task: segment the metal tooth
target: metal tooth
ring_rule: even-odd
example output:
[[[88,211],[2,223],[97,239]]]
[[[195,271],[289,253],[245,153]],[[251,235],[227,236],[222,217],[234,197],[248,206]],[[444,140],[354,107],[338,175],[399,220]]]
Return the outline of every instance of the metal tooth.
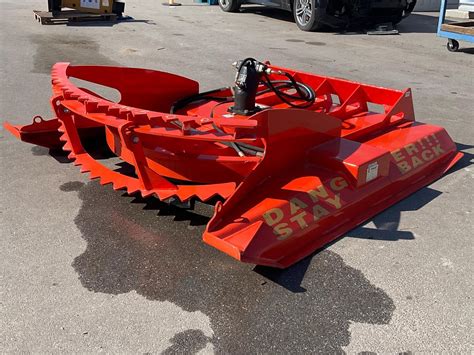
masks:
[[[139,189],[141,188],[135,187],[133,187],[127,186],[127,193],[130,195],[135,193],[141,190]]]
[[[125,188],[129,185],[129,181],[130,182],[128,177],[120,176],[114,178],[113,186],[114,190],[117,190]]]
[[[100,184],[103,185],[112,184],[113,182],[113,180],[108,177],[104,176],[103,175],[100,179]]]
[[[121,182],[123,183],[114,183],[113,185],[113,189],[116,190],[120,190],[128,188],[127,183]]]
[[[108,107],[108,111],[113,115],[113,113],[117,113],[117,114],[119,113],[121,108],[117,106],[113,105],[111,105]]]
[[[142,197],[145,198],[146,198],[152,195],[156,195],[156,192],[153,190],[142,190],[141,193]]]
[[[201,201],[205,202],[217,196],[222,198],[226,198],[225,197],[218,193],[209,193],[205,194],[197,194],[197,196]]]
[[[145,111],[145,115],[147,120],[150,121],[152,119],[153,115],[153,114],[147,111]]]
[[[91,170],[86,163],[82,161],[83,160],[79,158],[77,159],[76,159],[74,163],[78,162],[76,163],[78,164],[74,164],[74,165],[82,167],[81,168],[80,167],[81,171],[82,172],[87,172]],[[82,169],[84,169],[87,171],[82,171]]]
[[[181,202],[179,203],[186,204],[190,201],[191,197],[185,199],[181,199],[178,194],[177,196],[179,200]],[[196,196],[191,196],[194,197]]]
[[[91,169],[83,165],[80,169],[80,172],[83,173],[90,172]]]
[[[97,105],[97,111],[101,112],[102,113],[107,113],[108,107],[108,105],[104,104],[99,102]]]
[[[68,159],[73,160],[77,157],[76,156],[72,151],[72,146],[69,140],[69,138],[65,130],[63,122],[62,121],[59,127],[58,126],[58,131],[63,133],[59,138],[60,141],[65,142],[65,143],[62,148],[63,151],[67,151],[71,152],[68,154]]]
[[[220,193],[212,192],[214,191],[204,193],[204,192],[199,193],[198,196],[201,200],[205,202],[206,201],[212,199],[216,197],[220,197],[221,198],[226,199],[233,193],[234,189],[229,188],[227,192],[226,190],[225,193]]]
[[[199,198],[204,202],[205,202],[216,197],[220,197],[224,199],[225,199],[230,196],[224,196],[218,193],[211,193],[213,194],[209,194],[205,197]]]
[[[159,199],[163,201],[173,197],[176,197],[178,191],[174,190],[158,190],[160,191],[156,191],[156,195],[157,195]]]
[[[96,101],[92,100],[88,100],[85,102],[86,110],[86,111],[91,113],[96,111],[98,105]]]
[[[220,194],[216,193],[210,193],[212,194],[206,193],[207,194],[199,193],[199,192],[189,197],[185,200],[189,200],[191,198],[197,198],[202,201],[206,201],[210,199],[212,197],[216,195],[220,196]]]
[[[65,144],[64,144],[62,149],[65,151],[72,151],[72,148],[69,142],[67,140]]]
[[[190,192],[182,191],[178,191],[177,195],[179,199],[183,202],[185,202],[191,198],[197,196],[194,193]]]
[[[89,173],[89,179],[93,180],[99,178],[100,178],[100,173],[97,172],[93,170],[92,169]]]

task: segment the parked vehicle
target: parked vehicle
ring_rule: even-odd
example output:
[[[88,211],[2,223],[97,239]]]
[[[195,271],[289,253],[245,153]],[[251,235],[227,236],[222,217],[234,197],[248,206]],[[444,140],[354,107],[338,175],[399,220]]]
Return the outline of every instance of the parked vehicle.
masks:
[[[274,8],[279,8],[293,13],[296,24],[302,31],[317,31],[326,26],[337,28],[344,28],[351,24],[357,23],[366,26],[371,26],[382,23],[389,23],[396,24],[411,13],[415,6],[417,0],[219,0],[219,5],[224,12],[235,12],[239,10],[242,4],[248,3],[261,5]]]

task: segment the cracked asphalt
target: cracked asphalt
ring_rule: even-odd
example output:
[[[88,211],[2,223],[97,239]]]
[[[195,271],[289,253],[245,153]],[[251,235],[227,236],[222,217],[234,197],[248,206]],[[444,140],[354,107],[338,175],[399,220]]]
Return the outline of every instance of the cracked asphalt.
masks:
[[[34,21],[31,10],[45,8],[46,2],[38,0],[14,1],[0,0],[0,74],[0,119],[19,124],[28,124],[36,113],[49,118],[50,68],[57,60],[79,64],[123,65],[170,71],[199,80],[202,90],[229,85],[235,73],[229,63],[250,56],[282,66],[394,88],[412,87],[417,120],[444,126],[466,156],[450,173],[357,228],[322,251],[283,271],[241,264],[201,242],[201,236],[213,208],[199,203],[193,211],[183,210],[156,201],[123,194],[89,180],[61,154],[16,141],[6,130],[0,130],[1,209],[0,214],[0,353],[90,353],[319,353],[406,353],[429,352],[472,353],[473,196],[474,112],[474,50],[467,48],[452,54],[445,49],[445,40],[436,37],[436,15],[417,12],[399,25],[400,36],[369,36],[359,33],[302,33],[287,13],[251,6],[236,14],[222,13],[218,7],[196,5],[187,0],[182,7],[168,8],[153,0],[127,1],[126,12],[133,20],[112,25],[101,23],[43,26]]]

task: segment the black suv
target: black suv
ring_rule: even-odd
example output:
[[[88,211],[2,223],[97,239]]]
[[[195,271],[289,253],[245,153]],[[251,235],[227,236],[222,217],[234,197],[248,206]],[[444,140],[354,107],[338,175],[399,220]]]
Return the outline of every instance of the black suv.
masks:
[[[337,28],[343,28],[353,24],[360,24],[366,27],[382,23],[389,23],[396,24],[411,13],[416,4],[416,0],[218,0],[222,10],[228,12],[237,12],[243,3],[249,3],[262,5],[270,7],[283,9],[292,12],[296,23],[299,28],[304,31],[316,31],[321,29],[325,26]]]

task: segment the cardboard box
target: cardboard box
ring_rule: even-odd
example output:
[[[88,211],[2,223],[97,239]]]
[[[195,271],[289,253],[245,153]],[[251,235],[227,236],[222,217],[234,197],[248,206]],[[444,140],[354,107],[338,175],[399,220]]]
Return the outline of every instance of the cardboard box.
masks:
[[[113,0],[62,0],[62,7],[65,7],[78,10],[82,12],[91,13],[112,13],[113,4]]]

